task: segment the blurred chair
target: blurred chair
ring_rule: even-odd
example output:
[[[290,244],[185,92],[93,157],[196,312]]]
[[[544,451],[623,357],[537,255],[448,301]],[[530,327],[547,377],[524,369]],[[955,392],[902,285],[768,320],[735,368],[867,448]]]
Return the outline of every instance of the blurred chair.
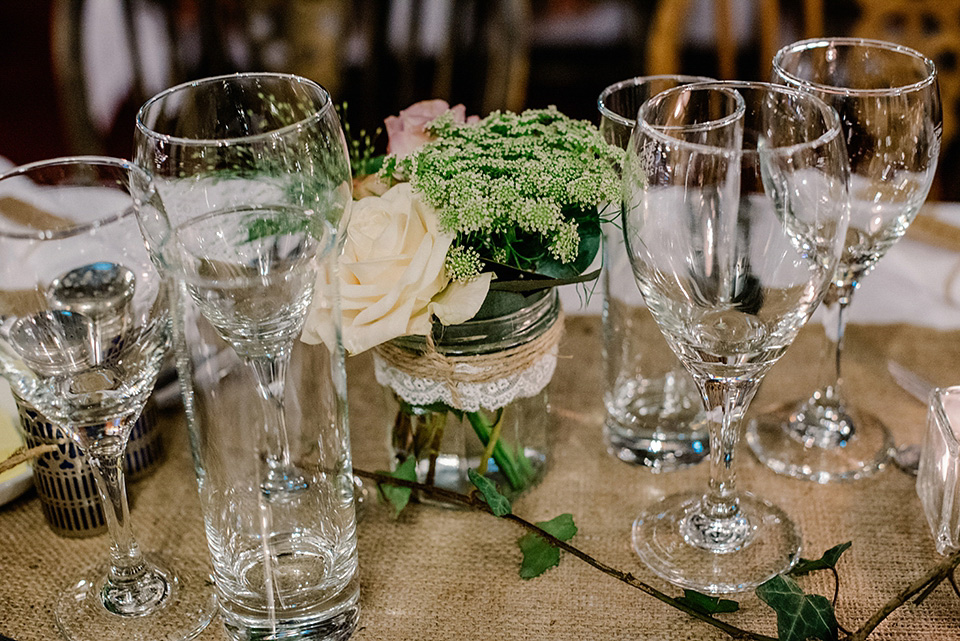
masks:
[[[898,43],[917,49],[934,60],[938,68],[943,109],[943,146],[940,176],[952,172],[960,165],[960,15],[960,0],[845,0],[841,2],[769,0],[659,0],[652,24],[648,47],[648,73],[698,73],[718,77],[769,80],[771,58],[781,46],[802,38],[836,35],[879,39]],[[960,186],[938,178],[933,197],[960,199]],[[683,52],[701,47],[700,60],[715,65],[707,68],[691,68]],[[710,39],[690,38],[691,25],[699,25],[711,33]]]
[[[529,27],[531,19],[530,0],[357,0],[353,14],[354,30],[351,37],[344,95],[349,100],[351,117],[370,127],[381,123],[384,117],[423,99],[440,98],[453,104],[464,103],[471,114],[484,114],[497,109],[521,110],[525,105],[529,68]]]
[[[852,36],[886,40],[912,47],[934,60],[937,66],[943,109],[943,149],[956,145],[960,112],[960,0],[855,0],[859,13],[847,33]],[[805,0],[805,15],[811,16],[811,22],[807,24],[807,32],[816,35],[831,32],[830,24],[816,23],[817,16],[824,16],[824,0]]]
[[[698,73],[724,79],[765,79],[769,74],[769,62],[778,48],[781,28],[781,14],[778,0],[659,0],[653,19],[647,50],[647,74]],[[684,52],[691,49],[704,53],[705,66],[697,69],[685,68]],[[748,69],[739,62],[745,47],[756,51],[757,64]]]
[[[206,76],[243,71],[279,71],[300,74],[324,85],[338,103],[350,98],[350,113],[372,124],[417,100],[436,97],[466,104],[473,114],[494,110],[523,108],[528,71],[529,0],[53,0],[52,27],[53,60],[62,113],[74,152],[127,154],[137,108],[150,96],[174,84]]]

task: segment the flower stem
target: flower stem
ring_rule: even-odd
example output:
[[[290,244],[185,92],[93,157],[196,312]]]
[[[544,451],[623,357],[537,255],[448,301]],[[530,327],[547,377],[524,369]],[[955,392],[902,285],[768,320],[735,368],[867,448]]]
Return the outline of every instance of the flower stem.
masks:
[[[499,410],[489,440],[485,447],[480,463],[477,468],[478,474],[483,475],[486,473],[488,462],[493,452],[494,447],[499,441],[503,420],[503,410]]]
[[[482,444],[486,447],[493,442],[492,457],[503,474],[512,490],[522,490],[526,484],[526,480],[520,471],[513,456],[499,439],[492,439],[492,427],[479,410],[465,413],[472,427]],[[498,417],[498,423],[502,416],[502,408]]]
[[[430,442],[428,447],[429,455],[429,462],[428,471],[426,479],[427,484],[434,485],[436,470],[436,464],[447,421],[448,412],[436,412],[431,414],[429,421],[430,429],[431,427]]]

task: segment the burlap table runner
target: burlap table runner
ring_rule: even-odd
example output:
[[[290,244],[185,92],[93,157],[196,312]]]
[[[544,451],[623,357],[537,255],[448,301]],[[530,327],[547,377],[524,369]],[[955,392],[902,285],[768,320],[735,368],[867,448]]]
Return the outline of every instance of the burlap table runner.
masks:
[[[515,526],[483,514],[415,505],[394,522],[386,509],[375,505],[366,508],[359,529],[363,605],[357,641],[380,639],[721,639],[725,636],[567,556],[558,568],[527,582],[516,574],[520,557]],[[673,491],[705,486],[707,466],[659,476],[614,460],[605,453],[600,430],[602,416],[599,318],[569,318],[550,398],[556,415],[552,465],[543,482],[515,504],[515,512],[537,521],[570,511],[580,530],[572,542],[600,559],[678,595],[679,591],[652,577],[635,559],[628,542],[632,519],[645,504]],[[856,627],[896,592],[939,560],[914,490],[914,480],[892,467],[871,479],[850,484],[824,486],[778,477],[755,463],[747,451],[741,450],[740,486],[774,500],[801,525],[806,556],[818,556],[827,548],[850,539],[854,544],[839,564],[842,581],[838,618],[846,627]],[[58,638],[51,609],[59,591],[83,566],[105,558],[107,537],[73,541],[53,535],[44,523],[37,498],[29,495],[0,509],[0,633],[20,641]],[[850,327],[845,365],[851,396],[887,421],[898,443],[920,441],[925,425],[925,407],[897,388],[886,372],[885,361],[890,356],[942,386],[960,382],[960,331],[945,332],[899,325]],[[133,486],[132,520],[144,548],[192,563],[207,563],[193,475],[181,419],[170,419],[171,455],[154,475]],[[350,361],[351,422],[355,464],[373,469],[386,467],[386,423],[369,358],[362,356]],[[960,639],[960,601],[945,584],[920,606],[903,606],[870,637],[881,641]],[[807,393],[814,387],[822,330],[808,327],[768,377],[751,411]],[[754,595],[739,595],[743,611],[725,617],[743,627],[775,636],[776,618]],[[830,595],[833,583],[827,577],[802,579],[806,588]],[[198,638],[225,639],[218,621]]]

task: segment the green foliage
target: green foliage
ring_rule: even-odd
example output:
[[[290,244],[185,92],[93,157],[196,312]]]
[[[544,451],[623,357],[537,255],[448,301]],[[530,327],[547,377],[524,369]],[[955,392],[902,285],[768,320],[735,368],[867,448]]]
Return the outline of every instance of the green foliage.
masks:
[[[520,572],[521,578],[527,579],[535,578],[550,568],[558,565],[560,557],[560,550],[538,535],[531,532],[520,537],[517,541],[523,556]],[[558,539],[565,542],[570,540],[578,531],[571,514],[562,514],[549,521],[537,522],[537,526]]]
[[[412,492],[411,488],[379,483],[377,487],[380,498],[391,505],[394,511],[394,518],[397,518],[408,503]],[[385,472],[380,472],[397,479],[414,482],[417,480],[416,475],[416,458],[410,457],[401,463],[393,473]]]
[[[779,641],[807,641],[811,639],[826,641],[836,641],[838,636],[838,627],[833,608],[829,600],[823,596],[806,594],[794,580],[784,575],[778,575],[757,587],[755,591],[758,597],[775,611],[777,616],[778,637]]]
[[[797,564],[787,573],[796,576],[802,576],[815,571],[827,569],[835,570],[840,557],[843,553],[852,546],[852,542],[846,542],[833,547],[827,550],[820,559],[812,560],[801,558]]]
[[[599,243],[594,244],[592,238],[599,235],[599,207],[620,197],[618,170],[623,151],[606,143],[593,124],[566,117],[554,107],[518,113],[494,112],[476,124],[456,124],[449,113],[433,121],[428,128],[436,139],[405,158],[387,157],[381,173],[390,179],[408,179],[416,190],[438,211],[441,229],[457,234],[453,246],[473,248],[481,259],[562,278],[581,273],[595,257]],[[462,268],[455,276],[465,279]]]
[[[344,102],[336,107],[344,132],[353,176],[358,177],[367,176],[377,172],[381,169],[385,156],[376,154],[376,147],[377,139],[382,135],[382,128],[378,127],[372,135],[362,128],[355,132],[348,118],[348,103]]]
[[[679,597],[678,601],[703,614],[710,615],[735,612],[739,610],[739,605],[736,601],[710,596],[694,590],[685,589],[683,597]]]
[[[314,222],[302,215],[289,214],[289,215],[268,217],[254,217],[249,224],[247,241],[252,242],[259,239],[271,236],[294,234],[308,231]]]
[[[511,506],[510,501],[497,490],[493,482],[487,478],[481,475],[472,468],[468,470],[468,477],[471,482],[480,492],[482,496],[494,515],[499,517],[511,513]]]

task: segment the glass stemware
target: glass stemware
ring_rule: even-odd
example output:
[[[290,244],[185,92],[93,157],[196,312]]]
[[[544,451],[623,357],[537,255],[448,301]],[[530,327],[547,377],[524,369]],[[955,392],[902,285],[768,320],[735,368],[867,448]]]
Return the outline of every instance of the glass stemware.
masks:
[[[335,271],[343,237],[337,233],[351,200],[351,176],[345,138],[329,93],[314,82],[284,74],[242,74],[211,78],[175,87],[147,101],[138,114],[135,142],[136,162],[149,172],[166,205],[167,217],[140,216],[145,238],[176,287],[173,332],[215,579],[226,629],[233,638],[347,638],[357,624],[359,590],[355,536],[354,483],[349,451],[344,353],[339,343],[339,322],[329,328],[328,350],[299,341],[311,304],[331,306],[333,318],[339,318]]]
[[[344,137],[330,98],[321,87],[305,79],[283,74],[243,74],[205,79],[173,88],[149,100],[140,110],[135,137],[136,162],[150,173],[166,205],[173,229],[190,224],[204,225],[199,219],[210,212],[232,210],[233,226],[260,212],[258,226],[249,230],[251,241],[308,223],[311,217],[321,216],[337,230],[351,197],[350,167]],[[291,460],[284,406],[287,371],[293,342],[300,334],[313,284],[306,278],[286,279],[282,287],[265,287],[261,295],[241,300],[211,292],[198,293],[213,324],[254,373],[265,419],[264,432],[268,441],[263,491],[277,495],[292,494],[305,488],[303,477]],[[249,267],[265,274],[272,268],[261,253]],[[156,242],[167,232],[162,224],[147,231]],[[279,262],[288,249],[278,247],[274,255]]]
[[[606,415],[603,431],[608,451],[622,461],[646,467],[656,472],[672,470],[700,462],[708,454],[708,436],[696,387],[690,376],[676,361],[657,331],[644,325],[648,313],[637,289],[626,253],[620,222],[603,222],[604,254],[602,279],[603,303],[602,312]],[[606,141],[625,149],[636,121],[639,108],[650,97],[665,90],[691,83],[711,79],[697,76],[661,75],[632,78],[610,85],[599,96],[600,129]]]
[[[0,365],[15,394],[62,428],[85,454],[91,466],[111,538],[109,566],[93,568],[61,594],[55,610],[58,627],[67,638],[76,640],[185,639],[195,636],[208,624],[216,607],[204,573],[197,568],[172,568],[162,561],[142,554],[132,531],[121,460],[132,428],[153,389],[169,342],[169,315],[164,286],[149,257],[138,226],[136,210],[163,211],[147,176],[124,160],[82,156],[25,165],[0,176],[0,280],[5,284],[0,301]]]
[[[876,416],[847,402],[842,388],[841,364],[848,308],[859,285],[889,248],[903,235],[927,196],[935,172],[940,146],[942,119],[935,63],[914,50],[886,42],[847,38],[831,38],[801,41],[781,49],[773,61],[776,81],[816,95],[838,110],[844,132],[851,171],[850,200],[850,224],[840,264],[825,300],[827,347],[821,367],[818,389],[808,398],[750,421],[746,440],[758,458],[776,472],[821,483],[865,477],[883,468],[893,444],[888,430]]]
[[[763,377],[786,350],[823,297],[838,262],[847,222],[847,161],[837,114],[821,100],[793,89],[760,83],[699,83],[665,91],[643,104],[624,160],[624,237],[637,284],[664,337],[698,384],[710,432],[711,479],[707,493],[668,496],[638,517],[632,530],[634,550],[655,573],[676,584],[710,593],[745,590],[790,567],[800,551],[800,533],[783,511],[764,500],[736,489],[735,456],[744,414]]]

